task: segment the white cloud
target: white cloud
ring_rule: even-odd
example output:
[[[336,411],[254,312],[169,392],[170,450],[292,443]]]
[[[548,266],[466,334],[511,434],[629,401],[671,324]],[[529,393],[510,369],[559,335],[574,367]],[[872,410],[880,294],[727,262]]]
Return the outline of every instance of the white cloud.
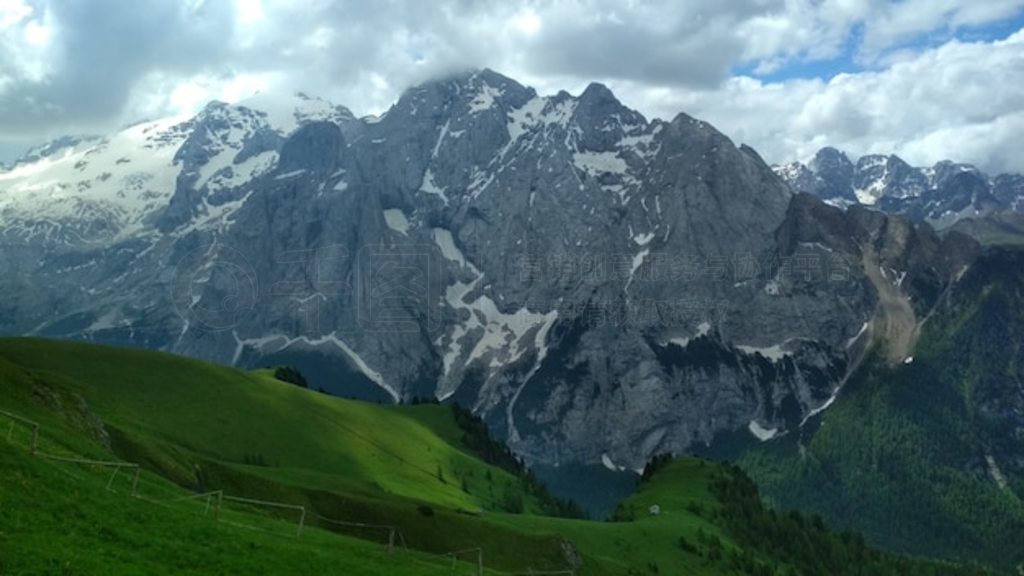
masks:
[[[235,0],[235,7],[238,19],[242,25],[251,25],[261,21],[265,18],[265,14],[261,0]]]
[[[213,100],[217,100],[232,103],[247,99],[257,94],[274,90],[276,86],[281,86],[282,82],[278,74],[272,73],[225,75],[204,75],[184,77],[153,73],[140,81],[134,94],[128,99],[132,103],[119,120],[119,124],[128,124],[141,119],[149,119],[165,116],[175,116],[194,113]]]
[[[22,0],[0,0],[0,32],[18,24],[31,15],[33,12],[33,8]]]
[[[975,133],[1007,134],[1022,103],[1011,87],[1022,80],[1019,44],[971,44],[951,40],[957,30],[990,24],[1020,14],[1024,0],[688,0],[533,0],[519,4],[486,0],[292,2],[288,0],[234,0],[227,2],[153,0],[145,5],[96,0],[90,7],[53,0],[0,0],[0,133],[26,139],[77,131],[98,131],[139,117],[186,111],[212,98],[237,100],[256,90],[305,91],[350,107],[357,115],[385,110],[405,87],[437,75],[470,67],[490,67],[549,94],[563,88],[576,93],[593,80],[608,84],[624,102],[649,115],[672,117],[679,110],[708,119],[737,140],[751,143],[773,161],[808,155],[825,143],[848,147],[853,153],[900,150],[915,159],[970,154],[973,161],[994,166],[1019,163]],[[736,69],[784,75],[790,66],[854,55],[864,71],[824,80],[793,80],[778,84],[733,75]],[[923,51],[921,39],[941,47]]]
[[[538,33],[542,25],[542,20],[534,10],[528,8],[523,10],[513,17],[511,22],[515,30],[527,36],[532,36]]]
[[[1024,6],[1024,0],[905,0],[895,3],[880,3],[865,30],[863,52],[867,57],[873,57],[888,49],[913,40],[921,35],[936,31],[949,33],[961,28],[985,25],[1017,14]]]
[[[771,84],[747,77],[732,78],[716,90],[682,92],[631,85],[621,89],[634,104],[668,117],[678,109],[706,119],[739,142],[749,143],[772,162],[807,158],[824,145],[834,145],[854,155],[896,152],[916,164],[930,164],[947,158],[974,163],[993,171],[1024,171],[1024,162],[1017,143],[1024,120],[1024,93],[1017,88],[1024,84],[1024,30],[1003,41],[965,43],[954,40],[900,61],[885,70],[839,75],[830,80],[793,80]]]

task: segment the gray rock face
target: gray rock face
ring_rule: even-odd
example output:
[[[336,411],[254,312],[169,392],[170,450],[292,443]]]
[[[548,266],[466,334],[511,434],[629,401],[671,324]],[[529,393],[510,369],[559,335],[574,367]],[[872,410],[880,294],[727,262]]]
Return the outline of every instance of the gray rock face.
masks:
[[[299,103],[293,118],[298,130],[282,130],[261,110],[213,103],[191,121],[144,127],[111,138],[141,142],[125,167],[156,157],[147,186],[131,189],[129,175],[115,170],[97,194],[81,201],[125,213],[103,242],[65,241],[36,234],[20,199],[22,183],[0,193],[0,218],[19,225],[7,231],[0,263],[20,273],[0,280],[4,293],[16,295],[0,309],[0,330],[151,347],[248,367],[284,362],[298,366],[314,384],[336,393],[386,401],[431,395],[473,407],[531,463],[601,463],[610,468],[640,469],[653,453],[691,451],[729,433],[757,442],[794,430],[812,413],[825,409],[872,337],[881,293],[890,300],[933,298],[956,266],[936,264],[950,253],[928,228],[866,210],[842,212],[807,196],[795,196],[752,149],[736,146],[712,126],[682,114],[671,121],[649,120],[623,106],[607,88],[593,83],[578,98],[564,92],[547,97],[486,69],[410,88],[382,118],[355,119],[342,109]],[[816,173],[848,175],[853,166],[839,153],[823,152],[815,164]],[[96,164],[114,152],[75,151]],[[82,226],[74,212],[53,220],[61,226]],[[892,174],[907,169],[888,160]]]
[[[995,178],[993,184],[993,193],[998,201],[1009,206],[1015,211],[1020,213],[1024,213],[1024,176],[1020,175],[1000,175]]]

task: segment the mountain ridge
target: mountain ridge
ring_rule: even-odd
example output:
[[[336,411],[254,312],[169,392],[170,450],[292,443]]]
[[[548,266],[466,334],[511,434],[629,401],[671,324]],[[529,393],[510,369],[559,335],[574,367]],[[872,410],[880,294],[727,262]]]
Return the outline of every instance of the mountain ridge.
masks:
[[[796,191],[813,194],[832,204],[843,207],[856,204],[874,207],[887,213],[904,215],[916,221],[926,221],[941,229],[949,228],[961,219],[983,217],[1002,211],[1024,211],[1024,176],[1017,174],[987,175],[973,165],[944,160],[928,168],[912,167],[896,155],[867,154],[853,162],[844,152],[831,147],[824,147],[808,163],[794,162],[773,166],[776,173]]]

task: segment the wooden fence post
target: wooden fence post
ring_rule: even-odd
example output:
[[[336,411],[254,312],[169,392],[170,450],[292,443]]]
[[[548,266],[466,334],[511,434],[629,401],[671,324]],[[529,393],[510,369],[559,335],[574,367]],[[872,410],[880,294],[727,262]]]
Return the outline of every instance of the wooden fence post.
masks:
[[[32,438],[30,448],[30,455],[34,456],[37,451],[39,432],[38,423],[33,428]]]
[[[305,521],[306,515],[306,510],[303,506],[302,509],[297,532],[297,537],[301,537]]]
[[[113,483],[117,475],[120,470],[120,467],[114,467],[114,470],[110,478],[106,487],[108,491],[113,491]]]
[[[137,496],[137,489],[141,470],[140,466],[136,465],[135,470],[132,486],[132,490],[131,494],[133,498]]]

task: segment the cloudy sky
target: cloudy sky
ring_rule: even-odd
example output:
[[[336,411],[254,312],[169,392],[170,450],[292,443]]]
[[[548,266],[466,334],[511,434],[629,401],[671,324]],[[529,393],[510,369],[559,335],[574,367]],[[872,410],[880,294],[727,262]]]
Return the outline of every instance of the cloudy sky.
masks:
[[[576,94],[591,81],[605,82],[628,105],[651,117],[670,119],[680,110],[712,122],[738,142],[752,144],[771,162],[806,158],[826,143],[856,154],[893,151],[920,165],[948,158],[976,163],[991,171],[1024,171],[1024,89],[1024,0],[560,0],[516,3],[509,0],[389,0],[348,2],[277,0],[0,0],[0,161],[10,161],[30,145],[67,133],[102,132],[135,120],[195,110],[210,99],[238,100],[258,91],[307,91],[350,107],[357,114],[380,113],[408,86],[441,74],[471,67],[489,67],[549,94],[564,88]]]

